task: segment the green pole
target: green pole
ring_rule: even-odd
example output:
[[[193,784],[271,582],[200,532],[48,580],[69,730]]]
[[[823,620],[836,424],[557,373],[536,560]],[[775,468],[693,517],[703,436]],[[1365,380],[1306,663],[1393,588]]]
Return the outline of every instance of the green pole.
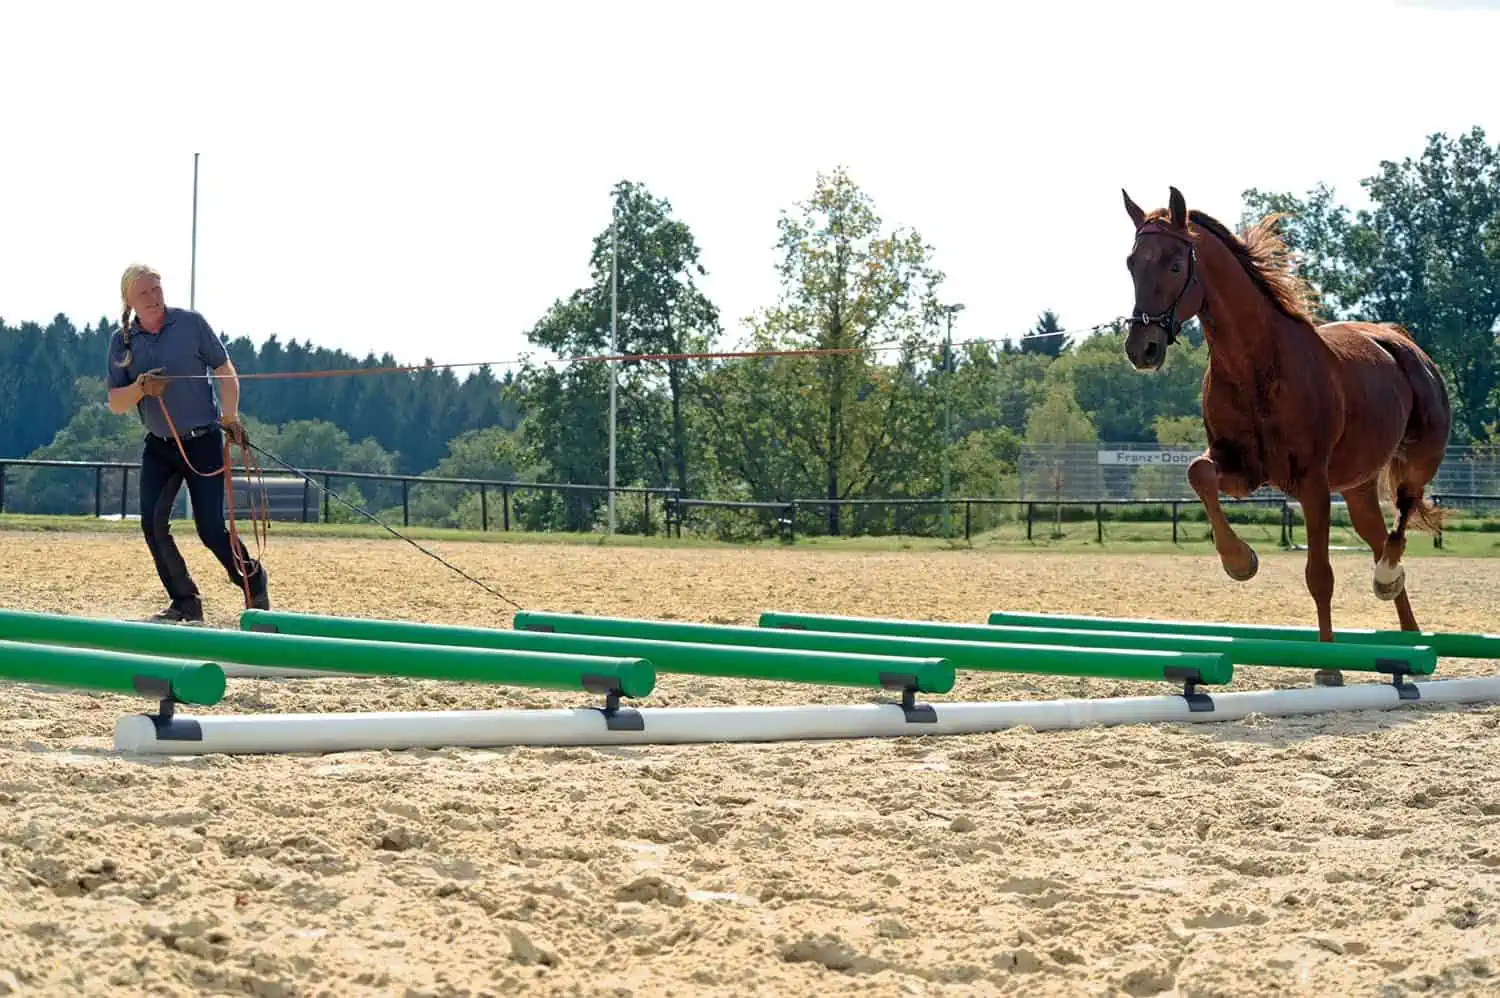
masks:
[[[269,629],[284,635],[293,634],[352,639],[407,642],[413,644],[558,651],[585,654],[627,654],[648,657],[660,672],[727,676],[782,681],[870,687],[904,688],[913,683],[917,693],[948,693],[955,679],[953,666],[939,657],[858,655],[638,639],[615,638],[338,617],[248,609],[241,614],[241,629]]]
[[[1018,625],[967,625],[895,619],[768,612],[760,615],[761,628],[796,628],[821,632],[850,632],[973,641],[1070,646],[1080,648],[1129,648],[1158,651],[1213,652],[1225,655],[1233,664],[1314,669],[1332,669],[1391,673],[1397,671],[1424,676],[1435,672],[1438,655],[1431,647],[1404,645],[1359,645],[1280,640],[1212,634],[1188,634]]]
[[[1088,616],[995,611],[989,615],[989,624],[1077,628],[1120,631],[1193,634],[1213,634],[1232,637],[1311,642],[1319,642],[1319,633],[1315,627],[1288,625],[1258,625],[1161,619],[1092,617]],[[1338,628],[1333,631],[1335,642],[1383,645],[1429,645],[1438,657],[1500,659],[1500,635],[1480,633],[1454,633],[1356,628]]]
[[[1184,681],[1192,673],[1197,684],[1224,684],[1231,681],[1234,670],[1222,647],[1206,651],[1145,651],[1104,648],[1077,649],[1041,643],[1019,644],[946,639],[935,635],[891,635],[783,630],[524,611],[516,613],[513,626],[520,629],[539,629],[572,634],[814,650],[839,653],[942,656],[958,669],[1050,674],[1125,679]]]
[[[160,656],[55,646],[0,639],[0,679],[13,682],[31,682],[55,687],[137,695],[210,707],[222,699],[227,684],[220,665],[209,662],[189,662]]]
[[[77,616],[0,611],[0,639],[134,652],[148,652],[169,657],[207,658],[247,665],[313,669],[364,675],[383,675],[604,693],[614,690],[627,697],[644,697],[654,689],[655,673],[650,661],[618,653],[599,656],[406,645],[375,641],[351,641],[110,620]]]

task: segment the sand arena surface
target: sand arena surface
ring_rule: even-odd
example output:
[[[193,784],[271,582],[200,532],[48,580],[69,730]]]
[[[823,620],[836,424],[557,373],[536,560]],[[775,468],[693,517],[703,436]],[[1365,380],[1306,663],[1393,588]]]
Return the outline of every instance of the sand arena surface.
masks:
[[[1500,992],[1500,708],[1440,708],[1214,724],[800,744],[342,753],[323,757],[114,758],[113,720],[144,705],[137,699],[0,688],[0,994],[1053,996],[1482,995]],[[996,607],[1300,623],[1312,619],[1299,557],[1264,551],[1258,579],[1232,584],[1210,558],[949,553],[858,554],[800,550],[644,550],[521,544],[442,544],[435,549],[529,608],[748,624],[765,608],[978,622]],[[402,543],[272,539],[273,596],[279,609],[509,626],[506,606]],[[157,609],[161,592],[137,537],[0,533],[0,606],[132,618]],[[407,680],[232,681],[222,712],[468,708],[592,703],[590,698]],[[1428,628],[1496,630],[1495,561],[1413,560],[1408,577],[1419,619]],[[870,701],[862,691],[662,675],[652,705]],[[1152,684],[961,673],[952,700],[1156,693]],[[1367,557],[1338,555],[1337,624],[1392,627],[1393,610],[1370,596]],[[237,596],[187,529],[183,547],[218,625],[234,624]],[[1307,673],[1240,668],[1235,688],[1305,683]],[[1491,674],[1497,663],[1442,660],[1441,676]]]

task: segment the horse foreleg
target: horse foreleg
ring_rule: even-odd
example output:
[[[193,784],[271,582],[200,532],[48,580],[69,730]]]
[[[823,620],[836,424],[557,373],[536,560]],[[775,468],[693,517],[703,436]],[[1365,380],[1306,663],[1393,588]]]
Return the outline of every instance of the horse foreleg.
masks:
[[[1258,557],[1252,548],[1236,535],[1224,514],[1218,498],[1221,487],[1221,472],[1212,457],[1205,453],[1190,463],[1188,470],[1188,481],[1200,500],[1211,527],[1215,547],[1225,571],[1235,581],[1247,581],[1255,576],[1258,570]]]
[[[1302,505],[1307,539],[1307,557],[1305,571],[1306,586],[1315,603],[1320,640],[1327,643],[1333,640],[1331,613],[1331,601],[1334,585],[1334,575],[1329,557],[1331,496],[1326,483],[1317,483],[1300,490],[1297,498]],[[1342,685],[1341,673],[1336,670],[1320,670],[1315,677],[1316,684],[1334,686]]]

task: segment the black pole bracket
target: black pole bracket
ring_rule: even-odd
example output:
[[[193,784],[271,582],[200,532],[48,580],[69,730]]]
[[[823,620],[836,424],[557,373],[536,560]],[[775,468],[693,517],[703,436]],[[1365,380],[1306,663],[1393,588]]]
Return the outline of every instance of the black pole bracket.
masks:
[[[196,719],[175,717],[175,706],[178,701],[173,698],[163,698],[160,702],[157,714],[148,716],[155,728],[158,741],[190,741],[201,742],[203,738],[201,726]]]
[[[644,719],[637,709],[619,706],[623,694],[616,678],[594,674],[585,674],[581,677],[583,689],[605,697],[605,704],[599,709],[605,719],[607,729],[611,731],[645,731]]]
[[[1211,696],[1197,691],[1198,684],[1202,682],[1200,673],[1197,669],[1169,666],[1163,670],[1164,676],[1167,680],[1183,682],[1183,697],[1189,705],[1190,712],[1212,712],[1216,709]]]
[[[1382,658],[1376,660],[1376,671],[1391,676],[1391,682],[1398,692],[1399,700],[1421,700],[1420,689],[1413,683],[1407,681],[1407,677],[1413,675],[1407,660]]]
[[[915,699],[918,691],[916,676],[902,673],[883,673],[879,674],[879,682],[884,689],[901,692],[900,706],[908,723],[936,723],[937,719],[935,708],[929,704],[918,704]]]

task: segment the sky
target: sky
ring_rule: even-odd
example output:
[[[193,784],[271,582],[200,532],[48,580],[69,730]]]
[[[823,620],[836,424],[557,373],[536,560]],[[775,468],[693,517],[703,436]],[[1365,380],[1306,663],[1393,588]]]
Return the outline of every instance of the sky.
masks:
[[[647,2],[511,4],[317,2],[90,4],[56,0],[6,5],[0,48],[0,319],[46,323],[61,312],[80,326],[120,314],[119,274],[133,261],[161,270],[169,304],[195,304],[217,331],[262,342],[270,335],[415,363],[506,362],[531,349],[525,334],[554,300],[587,283],[592,238],[609,225],[611,186],[621,178],[643,182],[692,228],[709,273],[701,285],[721,309],[729,349],[745,334],[744,318],[777,300],[776,219],[813,193],[819,172],[846,166],[887,225],[918,230],[933,248],[946,302],[964,303],[953,337],[1017,338],[1048,308],[1071,329],[1111,320],[1133,305],[1124,261],[1132,234],[1119,191],[1151,209],[1176,185],[1190,203],[1234,224],[1246,187],[1300,192],[1325,181],[1353,206],[1381,160],[1419,155],[1428,134],[1481,128],[1500,143],[1493,54],[1500,48],[1500,1],[1358,0],[989,3],[772,0],[749,4]],[[198,154],[196,286],[191,288],[194,154]]]

